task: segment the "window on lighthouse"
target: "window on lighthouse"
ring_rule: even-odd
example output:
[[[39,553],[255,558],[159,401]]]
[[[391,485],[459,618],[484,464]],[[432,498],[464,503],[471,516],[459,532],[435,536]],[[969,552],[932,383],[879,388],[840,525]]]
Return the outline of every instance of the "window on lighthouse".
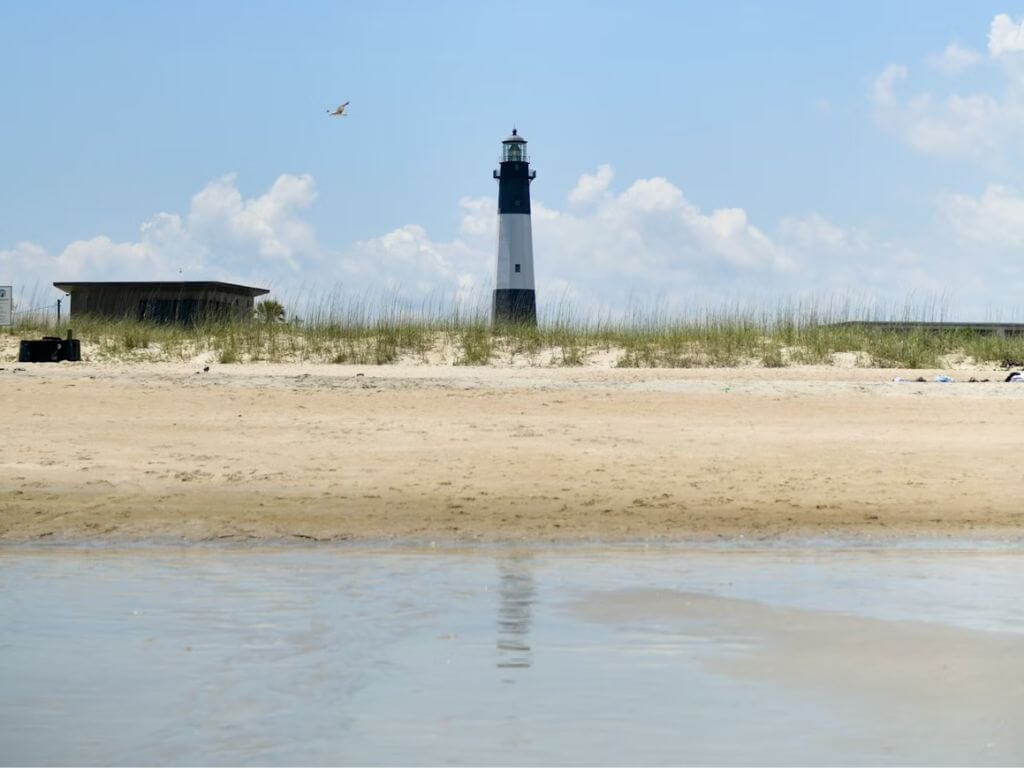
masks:
[[[523,148],[521,143],[510,143],[505,145],[505,161],[523,161]]]

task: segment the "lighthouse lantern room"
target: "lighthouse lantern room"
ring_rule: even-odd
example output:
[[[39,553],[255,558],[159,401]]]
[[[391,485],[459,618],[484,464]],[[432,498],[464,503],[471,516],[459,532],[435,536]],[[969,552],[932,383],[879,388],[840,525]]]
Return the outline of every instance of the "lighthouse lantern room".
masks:
[[[536,310],[530,208],[530,184],[537,174],[529,169],[529,159],[526,152],[526,140],[513,129],[512,134],[503,140],[500,169],[493,172],[493,177],[499,181],[498,211],[498,233],[495,286],[492,304],[492,320],[495,324],[510,323],[536,324]]]

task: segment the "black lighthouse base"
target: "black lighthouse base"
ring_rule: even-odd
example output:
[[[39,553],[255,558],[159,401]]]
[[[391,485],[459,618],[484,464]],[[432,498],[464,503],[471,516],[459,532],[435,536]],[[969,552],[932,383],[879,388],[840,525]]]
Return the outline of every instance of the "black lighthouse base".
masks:
[[[531,289],[495,289],[493,293],[492,308],[492,321],[495,325],[504,324],[527,324],[535,326],[537,322],[536,315],[535,290]]]

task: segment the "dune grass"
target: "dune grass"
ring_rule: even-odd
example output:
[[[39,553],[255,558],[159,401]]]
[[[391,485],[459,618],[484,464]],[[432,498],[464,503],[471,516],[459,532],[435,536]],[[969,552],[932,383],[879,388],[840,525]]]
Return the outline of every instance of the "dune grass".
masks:
[[[218,364],[297,361],[369,365],[415,362],[466,365],[512,364],[580,366],[596,359],[622,367],[703,367],[833,365],[837,354],[852,353],[857,365],[899,368],[939,368],[957,356],[982,364],[1024,361],[1024,337],[999,337],[958,330],[905,329],[857,325],[855,320],[937,320],[926,308],[886,312],[853,310],[847,305],[786,304],[774,309],[751,309],[738,305],[702,309],[683,315],[639,311],[618,319],[585,317],[560,304],[534,327],[522,325],[492,326],[485,307],[476,309],[410,308],[396,302],[328,304],[283,321],[277,314],[236,321],[212,320],[193,325],[165,325],[137,320],[71,316],[58,328],[50,316],[24,314],[13,326],[0,329],[0,336],[25,338],[63,334],[69,326],[83,343],[83,357],[94,360],[187,361],[206,354]]]

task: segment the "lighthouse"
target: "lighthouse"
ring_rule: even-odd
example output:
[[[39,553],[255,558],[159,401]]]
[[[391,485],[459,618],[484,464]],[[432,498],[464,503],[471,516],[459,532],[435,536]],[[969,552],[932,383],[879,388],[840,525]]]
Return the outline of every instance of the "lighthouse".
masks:
[[[492,310],[492,323],[519,323],[536,324],[536,310],[530,206],[530,184],[537,174],[529,169],[529,159],[526,152],[526,140],[513,129],[512,134],[503,140],[500,169],[492,172],[499,185],[498,206],[498,231],[495,288],[493,293]]]

